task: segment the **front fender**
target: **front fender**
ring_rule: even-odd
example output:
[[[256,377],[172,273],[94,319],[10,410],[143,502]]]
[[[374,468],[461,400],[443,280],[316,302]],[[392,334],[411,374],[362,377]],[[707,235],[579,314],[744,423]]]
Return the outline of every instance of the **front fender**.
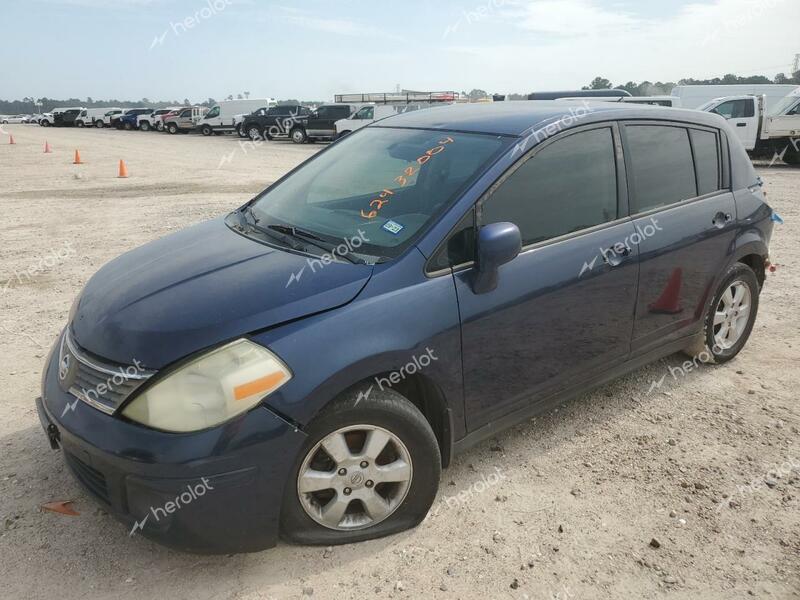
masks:
[[[460,323],[454,283],[451,275],[430,279],[423,274],[424,258],[415,248],[402,259],[376,268],[376,272],[358,298],[343,307],[296,321],[254,336],[253,340],[269,348],[287,364],[293,373],[292,380],[265,400],[271,409],[302,426],[308,424],[327,404],[353,385],[366,381],[376,386],[392,387],[410,375],[422,375],[440,391],[453,417],[455,437],[463,435],[464,425]],[[385,377],[394,372],[394,381],[374,380],[379,375]],[[305,285],[305,278],[297,285]]]

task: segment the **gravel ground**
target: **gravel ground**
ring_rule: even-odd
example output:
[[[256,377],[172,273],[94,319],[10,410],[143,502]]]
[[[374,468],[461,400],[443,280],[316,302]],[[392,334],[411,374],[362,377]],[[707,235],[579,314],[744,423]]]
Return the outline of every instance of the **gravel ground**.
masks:
[[[93,272],[120,253],[187,225],[227,212],[320,148],[281,142],[242,147],[237,138],[10,126],[16,146],[0,135],[0,286],[0,390],[0,557],[3,597],[32,599],[167,598],[247,600],[289,598],[559,598],[800,598],[800,409],[798,403],[800,236],[792,224],[799,222],[800,169],[761,167],[771,203],[788,223],[776,229],[771,252],[779,270],[768,278],[752,339],[737,359],[725,365],[679,372],[680,355],[660,361],[503,434],[461,456],[443,475],[439,496],[428,519],[415,530],[381,540],[331,549],[282,545],[259,554],[207,557],[179,554],[129,533],[79,489],[41,431],[34,406],[44,356],[65,322],[71,302]],[[73,499],[77,517],[41,511],[42,503]],[[126,159],[130,178],[117,179],[118,159]],[[79,149],[86,165],[72,165],[73,150]],[[41,152],[46,137],[54,153]]]

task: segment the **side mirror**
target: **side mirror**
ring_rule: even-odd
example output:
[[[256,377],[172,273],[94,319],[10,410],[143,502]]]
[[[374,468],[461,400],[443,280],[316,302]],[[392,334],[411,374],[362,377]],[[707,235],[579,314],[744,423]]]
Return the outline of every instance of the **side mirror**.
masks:
[[[487,225],[479,229],[477,244],[477,263],[472,288],[474,293],[481,294],[491,292],[497,287],[499,267],[509,262],[518,256],[521,251],[522,245],[521,235],[518,227],[512,223],[504,222]]]

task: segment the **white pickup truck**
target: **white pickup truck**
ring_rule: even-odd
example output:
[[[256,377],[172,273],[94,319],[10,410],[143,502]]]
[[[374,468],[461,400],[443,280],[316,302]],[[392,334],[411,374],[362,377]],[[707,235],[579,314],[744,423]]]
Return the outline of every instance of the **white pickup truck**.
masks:
[[[763,157],[780,156],[787,164],[800,165],[800,87],[765,111],[766,100],[764,96],[732,96],[716,99],[705,104],[699,110],[717,113],[725,118],[741,140],[748,152],[755,156]]]

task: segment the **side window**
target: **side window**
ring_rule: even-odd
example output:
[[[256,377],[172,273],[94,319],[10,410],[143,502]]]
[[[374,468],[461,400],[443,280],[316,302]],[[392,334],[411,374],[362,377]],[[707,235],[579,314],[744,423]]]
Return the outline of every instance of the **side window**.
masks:
[[[217,106],[215,106],[206,114],[206,118],[212,118],[217,117],[220,113],[220,108],[217,104]]]
[[[642,212],[698,196],[688,131],[682,127],[639,125],[629,125],[624,128],[627,141],[626,151],[630,164],[629,176],[634,184],[636,211]]]
[[[691,129],[690,132],[695,161],[697,175],[698,195],[704,195],[720,189],[720,166],[718,136],[715,132]]]
[[[428,272],[433,272],[467,263],[474,261],[475,255],[475,210],[470,210],[458,224],[442,246],[435,253],[428,266]]]
[[[798,103],[795,107],[789,110],[786,114],[789,115],[800,115],[800,103]]]
[[[320,119],[324,119],[329,118],[329,108],[324,106],[319,108],[318,108],[316,112],[316,118]]]
[[[755,111],[754,100],[744,99],[734,100],[725,102],[714,109],[713,112],[715,112],[727,119],[746,118],[755,116]]]
[[[507,221],[518,225],[525,246],[615,220],[618,215],[617,197],[618,193],[614,142],[611,128],[602,128],[574,134],[554,142],[537,153],[508,177],[483,204],[482,225]]]

